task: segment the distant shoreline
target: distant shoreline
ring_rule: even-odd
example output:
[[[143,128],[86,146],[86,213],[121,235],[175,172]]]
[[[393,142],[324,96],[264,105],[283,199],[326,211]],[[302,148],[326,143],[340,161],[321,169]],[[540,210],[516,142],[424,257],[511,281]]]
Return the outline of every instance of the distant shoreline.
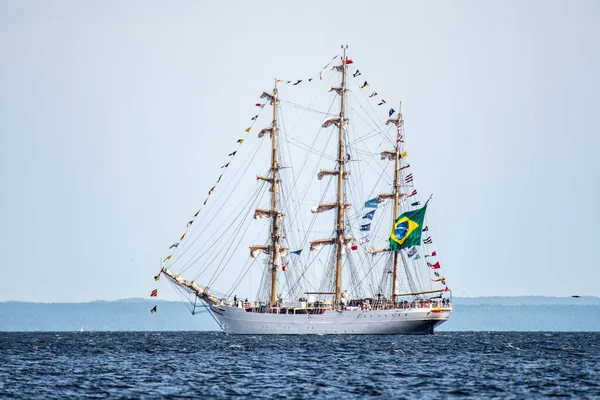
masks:
[[[0,332],[65,332],[92,331],[128,332],[133,331],[151,332],[162,331],[218,331],[219,327],[210,314],[200,309],[193,316],[186,302],[135,298],[110,301],[96,301],[77,303],[42,303],[11,301],[0,303]],[[439,332],[493,331],[498,332],[600,332],[600,298],[591,296],[578,298],[562,297],[522,296],[511,297],[454,298],[452,315],[448,321],[439,327]],[[156,305],[157,313],[149,312]]]

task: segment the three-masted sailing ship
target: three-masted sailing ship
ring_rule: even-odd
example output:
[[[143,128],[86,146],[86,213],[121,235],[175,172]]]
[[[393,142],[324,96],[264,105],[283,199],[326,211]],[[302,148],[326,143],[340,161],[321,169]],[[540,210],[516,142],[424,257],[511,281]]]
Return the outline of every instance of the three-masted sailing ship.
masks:
[[[264,120],[263,109],[269,110],[270,123],[256,135],[251,134],[252,126],[247,128],[245,137],[237,140],[239,147],[222,167],[217,182],[177,243],[173,244],[155,279],[165,276],[194,312],[198,306],[207,308],[224,332],[242,334],[432,334],[435,327],[447,320],[452,312],[451,294],[441,269],[426,220],[426,211],[431,197],[423,204],[419,201],[405,146],[404,122],[400,108],[387,110],[386,101],[374,90],[344,50],[310,79],[276,80],[273,90],[262,93],[253,122]],[[291,102],[300,87],[315,88],[307,105]],[[252,166],[266,168],[265,152],[270,156],[269,170],[253,179],[247,179]],[[286,88],[290,98],[281,99],[278,86]],[[251,224],[264,224],[267,235]],[[339,84],[327,86],[337,75]],[[245,160],[237,162],[246,147]],[[319,205],[310,208],[315,196]],[[324,238],[317,238],[319,233],[330,233]],[[263,238],[263,243],[248,243]],[[323,74],[332,75],[324,82]]]

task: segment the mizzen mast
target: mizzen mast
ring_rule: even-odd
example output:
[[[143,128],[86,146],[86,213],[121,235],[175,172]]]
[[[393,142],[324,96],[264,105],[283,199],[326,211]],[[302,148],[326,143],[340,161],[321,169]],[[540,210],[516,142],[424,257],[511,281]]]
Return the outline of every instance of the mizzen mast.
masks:
[[[400,153],[401,133],[403,121],[401,111],[401,104],[400,102],[397,118],[393,119],[389,118],[386,124],[393,123],[397,126],[397,137],[394,157],[395,161],[394,178],[394,188],[393,193],[394,197],[393,216],[393,224],[398,217],[399,210],[400,188],[399,177],[400,173],[399,168]],[[396,302],[397,290],[396,286],[398,277],[398,256],[399,251],[395,251],[393,254],[392,281],[391,286],[391,299],[393,306]]]
[[[388,199],[393,199],[394,203],[393,208],[393,213],[392,226],[398,218],[399,212],[400,199],[408,194],[401,192],[400,177],[400,160],[402,157],[401,150],[403,121],[401,111],[401,103],[396,118],[390,118],[386,121],[386,125],[393,123],[397,129],[397,137],[394,151],[385,151],[381,152],[381,160],[395,160],[393,189],[392,193],[382,193],[377,195],[378,202],[380,203]],[[391,299],[392,305],[396,303],[397,292],[398,268],[399,250],[393,252],[391,288]],[[372,250],[370,254],[375,254],[389,251],[389,248],[377,250]]]

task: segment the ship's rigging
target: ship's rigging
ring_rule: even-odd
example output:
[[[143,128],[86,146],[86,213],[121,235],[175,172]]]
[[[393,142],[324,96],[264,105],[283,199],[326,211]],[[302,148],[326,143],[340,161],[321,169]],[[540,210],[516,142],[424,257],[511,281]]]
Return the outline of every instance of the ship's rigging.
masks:
[[[262,92],[252,124],[237,141],[238,147],[224,162],[215,185],[210,188],[207,199],[186,226],[186,230],[165,259],[161,270],[182,296],[194,307],[199,299],[209,303],[243,297],[263,312],[278,313],[286,299],[301,301],[311,297],[331,309],[342,309],[352,299],[384,299],[395,308],[399,296],[412,299],[441,294],[448,289],[432,259],[430,247],[415,247],[389,252],[387,246],[391,226],[400,214],[421,207],[405,147],[406,135],[400,107],[384,112],[388,117],[381,119],[382,107],[388,104],[371,86],[359,70],[349,74],[348,68],[355,63],[347,57],[345,47],[341,56],[334,57],[333,66],[306,80],[276,80],[273,90]],[[303,105],[280,98],[278,85],[291,89],[284,94],[292,96],[292,88],[315,87],[311,100]],[[254,124],[265,119],[265,114],[272,118],[267,127],[255,133]],[[270,166],[261,175],[255,172],[266,168],[264,153],[270,153]],[[257,227],[263,219],[269,221],[266,232]],[[394,167],[390,174],[389,163],[381,161],[393,161]],[[426,234],[424,244],[433,240]],[[285,112],[282,104],[292,106]],[[428,225],[420,228],[428,232]]]

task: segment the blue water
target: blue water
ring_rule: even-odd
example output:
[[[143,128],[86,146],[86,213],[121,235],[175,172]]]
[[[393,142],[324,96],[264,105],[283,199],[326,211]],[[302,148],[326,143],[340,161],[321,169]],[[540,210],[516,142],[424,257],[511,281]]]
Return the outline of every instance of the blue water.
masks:
[[[600,333],[489,333],[481,332],[441,333],[431,336],[231,336],[220,333],[166,332],[134,333],[85,332],[81,333],[0,333],[0,398],[161,398],[233,398],[445,398],[458,397],[487,398],[537,398],[551,396],[565,396],[575,398],[600,398]]]

